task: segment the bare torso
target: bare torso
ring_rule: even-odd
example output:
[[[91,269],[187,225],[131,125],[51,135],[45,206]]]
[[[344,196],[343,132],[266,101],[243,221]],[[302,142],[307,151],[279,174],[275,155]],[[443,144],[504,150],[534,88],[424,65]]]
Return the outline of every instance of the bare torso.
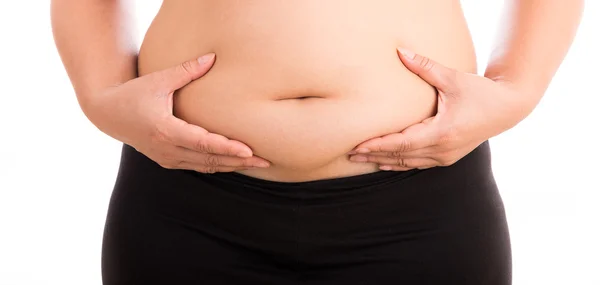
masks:
[[[458,0],[362,0],[244,1],[222,0],[165,0],[159,12],[147,33],[139,55],[139,74],[144,75],[210,52],[216,52],[216,61],[209,73],[175,93],[174,109],[176,116],[211,131],[247,144],[257,156],[270,160],[271,168],[238,171],[243,174],[269,180],[292,182],[349,176],[377,171],[377,164],[349,162],[347,152],[359,143],[371,138],[399,131],[434,114],[436,106],[435,90],[405,68],[396,53],[396,47],[403,46],[461,71],[476,72],[475,55],[470,35]]]

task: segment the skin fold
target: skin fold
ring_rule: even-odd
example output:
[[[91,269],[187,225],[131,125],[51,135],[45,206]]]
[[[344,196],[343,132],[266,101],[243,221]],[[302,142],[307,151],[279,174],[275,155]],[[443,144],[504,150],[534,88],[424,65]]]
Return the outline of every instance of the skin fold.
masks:
[[[436,94],[432,87],[405,67],[398,57],[396,47],[402,44],[423,52],[452,67],[467,72],[475,72],[476,66],[473,45],[458,1],[429,0],[424,2],[379,0],[373,2],[323,1],[307,1],[285,2],[261,1],[257,2],[231,1],[165,1],[145,35],[138,58],[138,71],[141,76],[166,68],[192,57],[211,52],[216,53],[216,61],[207,74],[174,93],[174,114],[185,121],[248,145],[255,155],[271,162],[270,168],[238,171],[244,174],[264,179],[290,182],[349,176],[377,171],[377,164],[357,164],[348,159],[347,152],[364,140],[398,131],[435,114]],[[396,11],[412,10],[399,18]]]
[[[484,76],[478,76],[472,41],[458,1],[435,0],[421,1],[280,1],[164,1],[138,52],[132,39],[128,1],[81,1],[53,0],[52,7],[54,33],[57,45],[83,111],[98,128],[114,138],[129,144],[165,167],[191,169],[202,172],[233,171],[260,178],[281,181],[302,181],[347,176],[376,171],[380,168],[394,170],[450,165],[485,140],[512,127],[529,114],[540,99],[570,46],[580,19],[584,1],[507,1],[502,29]],[[212,52],[216,56],[201,66],[195,58]],[[397,53],[398,46],[417,54],[412,60]]]

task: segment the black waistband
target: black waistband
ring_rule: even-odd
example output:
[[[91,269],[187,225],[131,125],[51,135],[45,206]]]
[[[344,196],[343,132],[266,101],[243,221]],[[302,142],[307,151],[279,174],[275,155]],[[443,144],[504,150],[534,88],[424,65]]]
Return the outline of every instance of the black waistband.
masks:
[[[374,186],[381,185],[387,183],[396,183],[422,172],[427,172],[432,169],[421,170],[417,169],[406,171],[379,171],[371,173],[336,178],[332,178],[300,182],[285,182],[266,180],[249,176],[234,172],[207,174],[194,172],[192,173],[206,182],[229,188],[234,187],[245,188],[272,195],[291,197],[298,197],[338,195],[342,193],[358,192],[365,191]],[[490,160],[490,153],[488,142],[486,141],[454,165],[445,168],[469,169],[476,168],[489,168]]]
[[[414,173],[418,170],[412,170],[408,171],[380,171],[369,173],[343,177],[333,178],[299,182],[281,182],[261,179],[234,172],[222,173],[216,173],[216,177],[245,184],[246,185],[283,191],[296,190],[309,190],[313,189],[317,191],[328,190],[342,190],[365,187],[392,179],[401,179]]]

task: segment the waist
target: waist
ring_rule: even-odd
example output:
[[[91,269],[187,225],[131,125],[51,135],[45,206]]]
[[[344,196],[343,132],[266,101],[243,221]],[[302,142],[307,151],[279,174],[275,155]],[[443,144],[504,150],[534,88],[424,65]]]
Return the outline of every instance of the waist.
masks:
[[[210,131],[247,144],[255,154],[272,162],[271,168],[240,171],[246,175],[262,179],[291,182],[343,177],[378,171],[375,164],[349,162],[346,153],[362,141],[402,130],[408,126],[435,114],[436,102],[435,90],[403,66],[394,49],[403,45],[449,66],[463,71],[475,71],[475,59],[468,31],[461,17],[455,10],[440,12],[443,6],[433,12],[409,1],[374,1],[379,5],[368,5],[362,1],[311,1],[243,4],[239,1],[165,1],[143,43],[139,59],[139,71],[141,75],[168,67],[209,52],[216,52],[216,63],[206,75],[176,92],[174,100],[174,115]],[[399,16],[398,3],[403,3],[412,14]],[[452,7],[454,1],[429,1]]]

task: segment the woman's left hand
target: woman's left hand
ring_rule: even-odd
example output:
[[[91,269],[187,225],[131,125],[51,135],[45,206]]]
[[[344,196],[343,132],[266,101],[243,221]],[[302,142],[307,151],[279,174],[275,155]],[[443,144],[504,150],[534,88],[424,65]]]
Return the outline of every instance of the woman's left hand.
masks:
[[[418,168],[423,169],[439,166],[449,166],[461,159],[486,140],[513,127],[531,113],[538,101],[527,94],[520,92],[509,81],[495,80],[474,74],[461,72],[444,66],[432,60],[403,49],[398,49],[399,58],[407,68],[438,90],[437,114],[405,129],[401,132],[370,139],[358,145],[350,153],[350,161],[378,163],[381,170],[393,170],[400,171]]]

